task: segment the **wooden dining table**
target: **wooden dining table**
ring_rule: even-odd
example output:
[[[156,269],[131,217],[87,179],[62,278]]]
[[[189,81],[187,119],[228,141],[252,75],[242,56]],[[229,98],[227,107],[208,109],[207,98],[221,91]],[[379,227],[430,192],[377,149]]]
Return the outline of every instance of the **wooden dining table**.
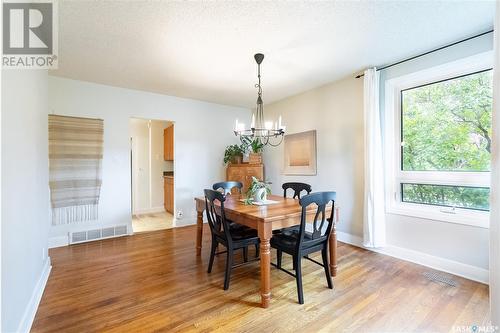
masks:
[[[276,201],[275,203],[262,205],[247,205],[241,201],[242,195],[234,194],[227,196],[224,205],[226,218],[230,220],[257,230],[260,241],[260,252],[261,286],[260,290],[261,298],[261,306],[265,308],[269,306],[271,298],[271,278],[270,273],[271,265],[270,240],[272,236],[272,231],[286,227],[300,224],[302,208],[299,204],[299,200],[280,196],[272,195],[267,196],[268,200]],[[203,213],[206,207],[204,197],[195,197],[197,217],[196,255],[201,256],[203,229]],[[332,276],[336,276],[337,270],[337,239],[335,221],[338,221],[338,209],[337,209],[329,241],[329,259],[330,272]],[[317,209],[316,205],[310,205],[306,211],[308,219],[314,217]],[[331,206],[326,209],[328,214],[331,214]]]

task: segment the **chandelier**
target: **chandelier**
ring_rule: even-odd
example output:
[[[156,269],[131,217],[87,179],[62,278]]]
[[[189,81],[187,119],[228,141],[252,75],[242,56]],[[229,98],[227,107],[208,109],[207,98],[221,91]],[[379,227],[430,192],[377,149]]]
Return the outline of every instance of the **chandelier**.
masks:
[[[281,115],[279,119],[273,123],[272,121],[266,121],[264,117],[264,113],[262,95],[261,77],[260,66],[264,58],[264,54],[258,53],[253,56],[258,66],[258,83],[254,85],[258,90],[258,95],[256,105],[256,112],[252,114],[252,121],[249,129],[246,129],[244,123],[239,123],[237,118],[236,120],[234,132],[236,136],[239,136],[242,141],[256,140],[260,141],[263,145],[278,146],[282,142],[286,128],[282,123]]]

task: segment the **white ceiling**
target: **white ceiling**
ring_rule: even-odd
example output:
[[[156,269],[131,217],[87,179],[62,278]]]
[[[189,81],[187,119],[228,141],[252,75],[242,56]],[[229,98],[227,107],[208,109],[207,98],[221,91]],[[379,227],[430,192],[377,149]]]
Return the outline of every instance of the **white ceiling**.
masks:
[[[59,1],[59,69],[50,74],[59,76],[231,105],[251,107],[255,102],[256,66],[252,55],[257,52],[265,53],[265,58],[262,66],[264,102],[269,103],[353,74],[369,66],[386,64],[488,30],[493,26],[494,1],[396,1],[252,2],[214,2]]]

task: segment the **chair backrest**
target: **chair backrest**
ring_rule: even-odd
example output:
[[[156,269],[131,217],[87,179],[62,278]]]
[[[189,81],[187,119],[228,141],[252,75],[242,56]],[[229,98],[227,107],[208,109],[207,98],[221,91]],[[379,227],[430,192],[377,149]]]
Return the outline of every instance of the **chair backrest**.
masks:
[[[241,194],[241,192],[243,185],[241,182],[235,181],[226,181],[224,182],[220,182],[213,184],[212,189],[217,191],[221,189],[223,190],[225,195],[227,194],[231,194],[231,190],[234,188],[237,188],[239,193]]]
[[[229,230],[229,223],[225,217],[224,205],[225,199],[225,195],[218,191],[213,190],[209,189],[205,189],[204,192],[205,196],[206,210],[207,219],[211,230],[213,235],[216,235],[222,238],[227,240],[231,240],[231,236]],[[221,205],[215,205],[217,200]]]
[[[307,194],[311,193],[312,189],[310,185],[305,183],[295,182],[287,182],[282,185],[283,191],[284,189],[284,195],[282,196],[286,197],[287,191],[287,189],[293,189],[294,193],[293,196],[294,200],[295,198],[300,199],[300,194],[303,190],[307,192]]]
[[[313,229],[311,235],[312,241],[319,243],[327,241],[331,232],[333,221],[333,217],[335,206],[336,192],[331,191],[329,192],[318,192],[306,195],[300,199],[300,204],[302,208],[301,224],[300,225],[298,248],[301,246],[304,241],[306,219],[307,208],[312,204],[317,204],[317,209],[312,224]],[[326,207],[330,202],[332,203],[331,212],[329,217],[326,217]],[[328,223],[324,229],[325,221]]]

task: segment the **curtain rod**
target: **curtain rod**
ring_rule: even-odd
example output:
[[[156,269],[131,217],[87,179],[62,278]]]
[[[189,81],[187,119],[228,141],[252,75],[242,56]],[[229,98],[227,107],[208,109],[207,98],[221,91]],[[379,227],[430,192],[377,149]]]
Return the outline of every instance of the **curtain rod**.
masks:
[[[426,52],[406,59],[397,62],[378,68],[377,67],[377,71],[383,70],[397,65],[426,55],[458,44],[465,42],[470,40],[493,32],[495,30],[491,29],[482,33],[463,39],[443,46]],[[360,78],[364,76],[364,73],[356,76],[355,78]]]

